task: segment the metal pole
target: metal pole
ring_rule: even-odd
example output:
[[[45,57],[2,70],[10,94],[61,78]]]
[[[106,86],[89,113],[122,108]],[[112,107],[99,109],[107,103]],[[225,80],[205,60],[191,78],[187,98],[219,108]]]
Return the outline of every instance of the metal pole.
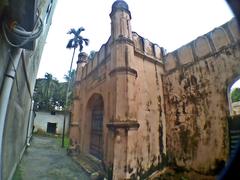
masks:
[[[22,52],[22,49],[15,49],[11,52],[10,53],[10,57],[12,62],[9,63],[8,68],[0,94],[0,179],[4,178],[3,177],[3,144],[4,138],[3,140],[4,129],[7,111],[8,109],[8,105],[10,97],[12,87],[14,82],[15,74],[16,74],[15,69],[17,69],[18,65],[20,61],[20,57]]]
[[[66,120],[67,112],[68,95],[68,93],[70,85],[70,80],[69,80],[67,85],[66,96],[65,102],[64,115],[63,127],[62,138],[62,148],[64,148],[64,143],[65,129]],[[73,54],[72,58],[69,72],[71,73],[72,69],[72,66],[75,53],[76,48],[74,48]]]
[[[27,146],[30,146],[30,140],[32,135],[33,121],[33,110],[34,102],[32,99],[31,103],[29,115],[28,121],[28,125],[26,138],[26,142]]]

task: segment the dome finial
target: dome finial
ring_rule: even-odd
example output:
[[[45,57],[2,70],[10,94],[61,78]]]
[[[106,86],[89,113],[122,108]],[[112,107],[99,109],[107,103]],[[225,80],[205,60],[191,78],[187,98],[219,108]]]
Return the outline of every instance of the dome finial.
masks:
[[[131,18],[131,14],[129,10],[128,4],[123,0],[117,0],[113,3],[112,8],[112,10],[110,14],[110,18],[117,10],[122,10],[126,12],[130,15],[130,19]]]

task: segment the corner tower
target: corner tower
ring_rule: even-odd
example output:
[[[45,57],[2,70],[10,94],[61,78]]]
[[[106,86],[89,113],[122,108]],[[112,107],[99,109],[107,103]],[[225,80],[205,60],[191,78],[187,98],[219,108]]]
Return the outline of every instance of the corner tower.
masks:
[[[122,0],[118,0],[114,2],[112,6],[112,10],[110,14],[111,22],[111,34],[114,41],[120,37],[128,38],[128,39],[132,40],[132,35],[130,19],[131,21],[131,14],[129,10],[128,4],[124,1]]]
[[[133,105],[131,101],[134,97],[130,97],[133,93],[134,87],[131,87],[134,83],[137,77],[137,72],[134,68],[134,46],[132,33],[131,28],[131,14],[128,6],[126,2],[122,0],[116,0],[112,6],[112,10],[110,14],[111,22],[111,70],[109,74],[112,81],[112,85],[115,90],[115,102],[114,119],[119,121],[123,121],[131,119],[136,119],[132,117],[133,115],[132,109]]]
[[[111,83],[111,93],[113,104],[114,105],[112,115],[111,114],[112,119],[107,125],[110,131],[112,131],[114,135],[113,146],[113,179],[126,179],[130,178],[128,169],[127,165],[134,161],[134,157],[130,154],[133,150],[131,144],[134,135],[136,138],[136,133],[139,126],[136,115],[137,110],[136,107],[136,88],[137,73],[134,58],[134,47],[133,36],[131,28],[131,14],[128,6],[126,2],[122,0],[116,0],[112,6],[112,10],[110,14],[111,22],[111,69],[109,74]]]
[[[131,14],[128,6],[126,2],[122,0],[116,0],[112,6],[110,15],[111,21],[111,35],[107,42],[103,45],[92,60],[87,62],[84,67],[86,55],[82,54],[79,57],[77,72],[77,78],[75,84],[75,89],[71,131],[70,135],[77,150],[79,149],[82,154],[90,154],[101,160],[104,165],[113,175],[112,179],[137,179],[151,167],[156,167],[163,161],[161,156],[165,151],[165,129],[164,100],[162,87],[162,76],[164,72],[162,61],[161,48],[157,45],[131,31]]]

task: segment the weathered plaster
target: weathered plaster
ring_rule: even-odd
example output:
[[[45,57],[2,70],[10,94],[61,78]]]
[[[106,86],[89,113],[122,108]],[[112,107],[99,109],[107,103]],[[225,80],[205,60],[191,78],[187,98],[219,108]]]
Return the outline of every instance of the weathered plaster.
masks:
[[[228,87],[240,73],[240,63],[239,38],[235,21],[233,20],[207,34],[201,36],[171,53],[164,54],[164,49],[131,31],[131,15],[126,6],[119,9],[115,8],[110,15],[111,19],[111,36],[98,52],[93,61],[82,68],[78,63],[77,78],[75,90],[76,99],[73,106],[73,119],[70,131],[70,136],[74,142],[79,143],[82,152],[89,153],[90,126],[92,120],[88,115],[90,110],[87,105],[93,94],[99,94],[103,98],[104,104],[103,139],[103,161],[107,167],[113,170],[113,179],[132,179],[146,176],[158,168],[172,164],[203,173],[213,173],[218,166],[228,158],[228,135],[227,118],[229,114],[227,97]]]
[[[226,161],[228,157],[228,135],[227,118],[229,114],[227,94],[228,87],[233,80],[240,74],[240,55],[239,42],[231,41],[230,43],[229,36],[222,26],[209,33],[213,39],[212,41],[216,51],[209,51],[210,47],[207,43],[202,47],[204,41],[207,42],[208,40],[199,38],[194,42],[195,46],[194,50],[197,56],[189,66],[184,66],[180,58],[179,66],[173,71],[166,72],[163,79],[166,108],[167,150],[167,154],[172,156],[176,161],[177,165],[190,169],[204,173],[209,173],[217,168],[220,161]]]

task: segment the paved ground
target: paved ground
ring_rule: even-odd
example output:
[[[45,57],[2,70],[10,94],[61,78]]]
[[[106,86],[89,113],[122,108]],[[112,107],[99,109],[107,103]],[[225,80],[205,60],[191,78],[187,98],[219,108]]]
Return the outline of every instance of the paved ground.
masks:
[[[26,150],[17,171],[18,177],[13,179],[30,180],[88,180],[90,179],[84,171],[81,168],[78,164],[75,163],[70,157],[66,155],[66,150],[61,148],[56,138],[46,137],[34,136],[31,142],[31,146]]]

